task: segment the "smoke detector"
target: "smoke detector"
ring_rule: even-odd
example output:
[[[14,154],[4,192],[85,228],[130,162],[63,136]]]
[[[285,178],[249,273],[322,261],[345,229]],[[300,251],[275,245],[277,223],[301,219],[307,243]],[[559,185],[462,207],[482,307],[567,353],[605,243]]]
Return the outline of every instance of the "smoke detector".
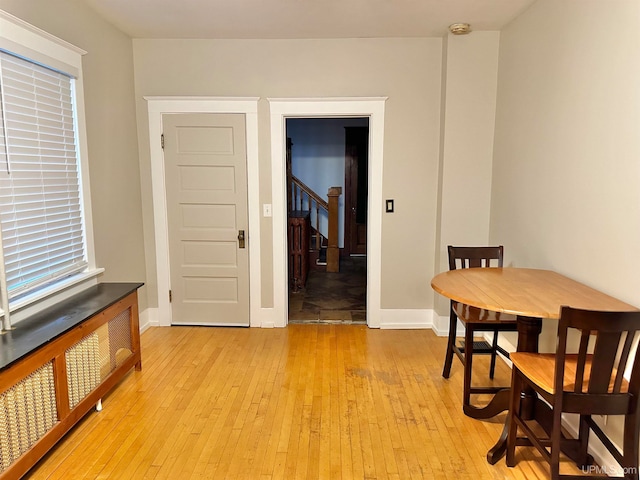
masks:
[[[466,23],[454,23],[449,26],[449,29],[452,34],[457,35],[465,35],[471,32],[470,24]]]

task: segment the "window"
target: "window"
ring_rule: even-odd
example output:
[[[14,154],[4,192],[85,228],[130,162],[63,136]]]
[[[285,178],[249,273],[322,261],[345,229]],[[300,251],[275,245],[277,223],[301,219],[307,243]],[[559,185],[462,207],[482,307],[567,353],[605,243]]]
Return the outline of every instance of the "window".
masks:
[[[85,254],[73,101],[73,80],[70,76],[0,50],[0,226],[6,286],[10,300],[54,281],[85,269],[87,265]]]
[[[0,10],[0,312],[4,328],[97,282],[96,276],[104,270],[96,268],[93,247],[83,95],[82,56],[86,52],[7,13]]]

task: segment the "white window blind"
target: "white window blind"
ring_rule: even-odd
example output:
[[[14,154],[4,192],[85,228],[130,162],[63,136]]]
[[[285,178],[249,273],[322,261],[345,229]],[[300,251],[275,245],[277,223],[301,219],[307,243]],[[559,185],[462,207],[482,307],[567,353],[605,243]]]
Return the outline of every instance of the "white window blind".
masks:
[[[0,223],[5,271],[8,294],[11,299],[74,273],[84,270],[87,265],[84,236],[73,99],[73,79],[66,75],[0,50]]]

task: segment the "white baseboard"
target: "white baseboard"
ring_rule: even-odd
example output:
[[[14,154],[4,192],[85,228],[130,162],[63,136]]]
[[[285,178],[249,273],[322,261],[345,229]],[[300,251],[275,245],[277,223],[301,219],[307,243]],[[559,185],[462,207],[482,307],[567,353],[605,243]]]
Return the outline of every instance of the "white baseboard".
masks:
[[[261,308],[251,309],[250,314],[250,322],[249,326],[252,328],[275,328],[277,324],[276,309],[272,308]]]
[[[148,308],[143,311],[139,312],[139,317],[140,331],[141,333],[151,327],[157,327],[161,326],[159,319],[159,308]],[[260,310],[259,318],[251,318],[250,327],[263,328],[275,328],[276,325],[272,318],[274,309],[270,308],[264,308]]]
[[[622,469],[612,455],[600,441],[596,435],[592,433],[589,436],[589,446],[588,451],[594,458],[596,464],[606,470],[607,475],[614,476],[622,473]],[[562,424],[564,429],[568,431],[573,438],[578,438],[578,419],[577,415],[571,415],[563,414]],[[600,421],[597,422],[604,432],[607,433],[607,425]],[[621,451],[616,441],[610,437],[616,447]],[[598,416],[593,416],[596,421]],[[616,419],[621,420],[622,416]]]
[[[283,314],[283,310],[279,308],[267,307],[262,307],[252,312],[252,317],[250,323],[250,327],[267,328],[283,328],[287,326],[287,320],[282,318]]]
[[[433,312],[433,322],[432,329],[437,336],[448,336],[449,332],[449,316],[442,316],[438,315],[434,310]],[[464,329],[458,321],[456,336],[460,337],[464,336]]]
[[[381,316],[380,329],[432,329],[437,336],[447,336],[449,329],[449,316],[440,316],[432,309],[382,309]],[[457,336],[463,336],[465,331],[459,323],[457,331]]]
[[[381,309],[380,329],[425,329],[432,328],[433,322],[433,310],[427,309]]]
[[[449,317],[442,316],[438,315],[434,310],[432,314],[433,320],[432,329],[437,336],[448,336],[449,330]],[[458,334],[464,331],[459,329]]]
[[[250,327],[263,328],[285,328],[288,323],[284,309],[272,307],[259,307],[261,308],[255,309],[251,312]]]
[[[153,326],[159,326],[158,315],[158,308],[147,308],[144,310],[139,312],[139,323],[140,333],[144,332],[144,331]]]

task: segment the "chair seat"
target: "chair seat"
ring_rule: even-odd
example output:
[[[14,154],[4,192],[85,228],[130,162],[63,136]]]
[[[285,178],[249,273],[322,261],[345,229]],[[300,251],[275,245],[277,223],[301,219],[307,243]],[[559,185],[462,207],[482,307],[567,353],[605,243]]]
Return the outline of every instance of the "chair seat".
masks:
[[[514,366],[518,368],[526,377],[546,392],[550,394],[555,394],[554,377],[556,356],[552,353],[548,354],[521,352],[513,352],[509,355]],[[564,384],[563,391],[573,391],[575,387],[576,370],[578,361],[578,355],[567,354],[565,357]],[[585,374],[583,378],[583,392],[587,391],[590,376],[591,364],[591,355],[588,355],[585,364]],[[613,390],[616,375],[617,371],[614,369],[610,379],[609,390]],[[627,381],[623,380],[620,392],[624,393],[628,392],[629,385]]]
[[[457,317],[466,325],[475,325],[483,328],[488,326],[490,330],[494,328],[503,331],[517,331],[517,317],[514,315],[482,309],[457,302],[453,302],[452,307]]]

